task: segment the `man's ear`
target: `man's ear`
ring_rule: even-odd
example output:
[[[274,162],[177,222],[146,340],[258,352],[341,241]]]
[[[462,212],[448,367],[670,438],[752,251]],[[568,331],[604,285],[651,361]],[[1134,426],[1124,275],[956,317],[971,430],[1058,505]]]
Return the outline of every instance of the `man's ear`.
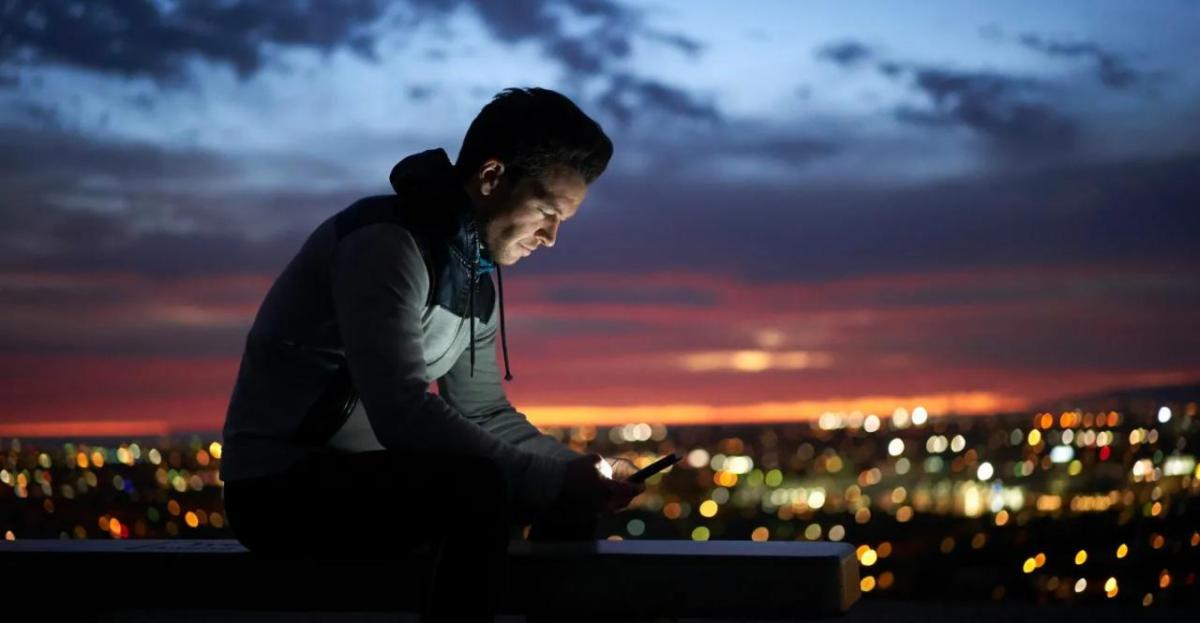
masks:
[[[497,192],[502,182],[505,169],[504,164],[500,161],[496,159],[489,159],[482,164],[479,170],[480,190],[480,194],[484,196],[490,196]]]

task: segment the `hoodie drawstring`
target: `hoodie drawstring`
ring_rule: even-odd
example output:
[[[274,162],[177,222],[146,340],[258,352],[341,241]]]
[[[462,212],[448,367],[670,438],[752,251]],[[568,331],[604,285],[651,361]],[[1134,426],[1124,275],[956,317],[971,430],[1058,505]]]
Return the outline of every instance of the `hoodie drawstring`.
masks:
[[[507,345],[502,275],[499,264],[495,268],[499,301],[500,325],[501,346],[505,368],[504,380],[509,381],[514,380],[511,372]],[[476,285],[476,278],[474,268],[472,268],[471,287],[468,298],[468,306],[470,333],[470,374],[473,378],[475,359],[475,351],[474,347],[475,339],[475,315],[474,293]]]
[[[470,281],[470,288],[468,298],[469,332],[470,354],[470,375],[472,378],[475,364],[475,350],[474,346],[475,338],[475,314],[474,293],[476,285],[475,262],[472,262]]]
[[[474,252],[470,254],[468,303],[469,329],[470,367],[470,376],[473,377],[475,362],[475,291],[477,284],[480,256],[480,247],[475,221],[468,221],[468,243]]]
[[[510,371],[509,360],[506,337],[504,305],[503,284],[500,266],[497,264],[495,268],[499,301],[500,325],[501,344],[505,369],[505,381],[511,381],[513,377]]]

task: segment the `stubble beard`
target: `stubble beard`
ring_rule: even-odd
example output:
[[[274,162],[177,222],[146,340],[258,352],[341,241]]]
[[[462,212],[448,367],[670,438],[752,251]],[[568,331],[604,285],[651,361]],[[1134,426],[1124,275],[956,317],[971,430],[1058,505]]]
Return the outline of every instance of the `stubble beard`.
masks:
[[[493,262],[503,266],[510,266],[522,259],[521,248],[519,238],[511,238],[505,239],[505,231],[496,232],[493,237],[487,223],[483,230],[485,234],[484,241]]]

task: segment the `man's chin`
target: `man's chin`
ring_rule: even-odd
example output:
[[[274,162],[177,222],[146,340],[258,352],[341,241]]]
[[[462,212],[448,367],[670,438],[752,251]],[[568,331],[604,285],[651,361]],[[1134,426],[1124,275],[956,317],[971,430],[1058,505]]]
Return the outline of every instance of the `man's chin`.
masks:
[[[522,257],[516,254],[506,254],[508,255],[493,259],[494,263],[503,266],[511,266],[517,263]]]

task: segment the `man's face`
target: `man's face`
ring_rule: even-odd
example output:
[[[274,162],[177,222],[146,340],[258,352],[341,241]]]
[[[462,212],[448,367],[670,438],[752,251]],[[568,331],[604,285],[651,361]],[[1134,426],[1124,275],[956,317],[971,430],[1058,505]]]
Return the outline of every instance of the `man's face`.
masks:
[[[561,224],[575,215],[586,195],[587,185],[579,173],[568,167],[554,167],[538,178],[525,176],[514,187],[505,183],[502,176],[486,206],[483,231],[484,242],[493,261],[498,264],[508,266],[531,254],[542,246],[551,247],[555,244]]]

